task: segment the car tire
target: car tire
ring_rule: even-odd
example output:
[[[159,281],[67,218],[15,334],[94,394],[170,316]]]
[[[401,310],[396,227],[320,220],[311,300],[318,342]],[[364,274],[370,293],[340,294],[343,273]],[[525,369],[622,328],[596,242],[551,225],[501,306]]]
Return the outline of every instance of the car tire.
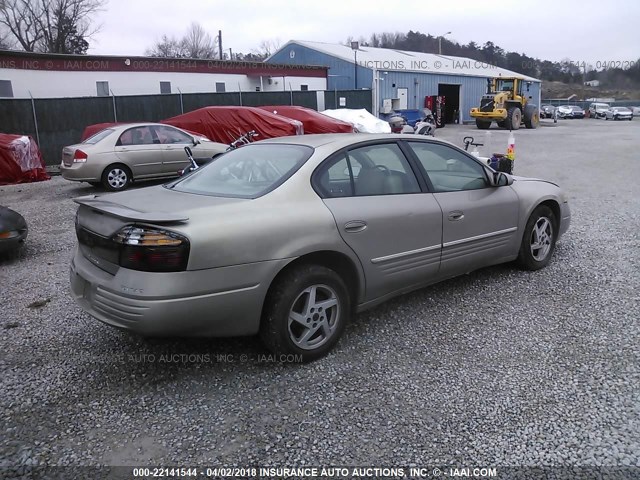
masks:
[[[526,129],[534,129],[538,127],[540,121],[539,112],[537,107],[533,105],[526,105],[524,113],[524,121]]]
[[[260,336],[266,347],[276,355],[293,355],[305,362],[317,359],[327,354],[335,345],[339,339],[351,314],[351,299],[347,288],[343,280],[335,271],[319,265],[302,265],[283,274],[271,287],[266,299],[260,329]]]
[[[108,191],[121,191],[126,189],[132,181],[132,175],[130,169],[126,166],[122,164],[113,164],[104,169],[102,176],[102,184]]]
[[[520,267],[526,270],[534,271],[546,267],[554,253],[557,237],[558,223],[554,213],[547,205],[540,205],[533,211],[526,224],[517,261]]]
[[[476,119],[476,125],[478,129],[483,129],[485,130],[491,128],[491,123],[493,122],[479,119]]]
[[[508,109],[506,122],[508,130],[519,130],[522,119],[522,113],[520,107],[512,107]]]

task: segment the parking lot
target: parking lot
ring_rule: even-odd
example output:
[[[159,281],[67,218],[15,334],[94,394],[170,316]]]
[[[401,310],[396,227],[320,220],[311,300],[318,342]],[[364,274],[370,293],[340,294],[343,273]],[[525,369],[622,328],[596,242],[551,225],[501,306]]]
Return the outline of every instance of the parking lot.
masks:
[[[335,349],[324,359],[308,364],[277,361],[253,338],[198,340],[140,338],[103,325],[77,307],[68,292],[68,267],[75,241],[73,197],[95,192],[95,188],[54,177],[48,182],[0,187],[0,202],[24,214],[31,231],[20,257],[0,262],[1,389],[0,467],[100,465],[225,465],[532,466],[640,466],[640,272],[639,268],[640,234],[640,122],[585,120],[543,120],[540,129],[516,131],[515,174],[556,180],[568,192],[573,215],[571,228],[559,243],[550,266],[537,272],[523,272],[510,265],[489,268],[403,296],[356,317]],[[436,134],[460,146],[466,134],[484,142],[485,133],[472,126],[449,125]],[[508,132],[491,129],[492,151],[506,151]]]

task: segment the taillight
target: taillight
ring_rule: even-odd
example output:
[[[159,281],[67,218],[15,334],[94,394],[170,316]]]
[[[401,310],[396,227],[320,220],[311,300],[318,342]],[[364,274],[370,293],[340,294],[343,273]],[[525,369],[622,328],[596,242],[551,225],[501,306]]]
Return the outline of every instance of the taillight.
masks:
[[[84,163],[87,161],[88,155],[84,152],[82,150],[76,149],[73,158],[73,163]]]
[[[190,248],[190,244],[187,238],[174,232],[149,227],[135,226],[128,226],[123,228],[111,238],[119,247],[119,265],[125,268],[142,271],[155,272],[173,272],[186,270]]]

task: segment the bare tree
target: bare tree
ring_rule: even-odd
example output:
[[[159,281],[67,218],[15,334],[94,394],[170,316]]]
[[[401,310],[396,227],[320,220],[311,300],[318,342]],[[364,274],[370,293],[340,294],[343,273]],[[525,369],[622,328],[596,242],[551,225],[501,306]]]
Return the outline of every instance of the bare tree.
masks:
[[[54,53],[85,53],[88,48],[87,39],[98,31],[98,27],[92,26],[91,17],[105,6],[108,0],[0,0],[0,24],[6,28],[24,50]]]
[[[163,35],[159,41],[152,47],[147,49],[144,53],[148,56],[171,58],[180,58],[184,56],[182,46],[180,41],[174,37],[170,37],[167,35]]]
[[[199,23],[193,22],[190,26],[186,34],[180,39],[164,35],[150,48],[146,50],[146,55],[157,57],[186,58],[202,59],[215,58],[217,53],[217,47],[214,40]]]
[[[281,42],[279,38],[277,39],[270,39],[261,41],[258,49],[253,49],[252,52],[255,57],[263,60],[267,58],[277,51],[281,47]]]
[[[37,45],[42,38],[42,33],[38,27],[37,19],[39,3],[37,5],[25,0],[2,0],[0,3],[0,23],[16,40],[20,47],[26,51],[35,51]]]
[[[193,22],[182,40],[182,47],[185,56],[189,58],[215,58],[217,50],[214,40],[212,38],[199,23]]]

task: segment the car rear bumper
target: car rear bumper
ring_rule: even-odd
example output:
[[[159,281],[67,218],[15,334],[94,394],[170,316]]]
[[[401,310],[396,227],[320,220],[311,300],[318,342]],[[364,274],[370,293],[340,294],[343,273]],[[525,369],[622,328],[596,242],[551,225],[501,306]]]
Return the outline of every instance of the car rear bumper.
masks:
[[[10,252],[19,248],[24,242],[26,238],[27,234],[25,233],[18,237],[9,239],[0,239],[0,254]]]
[[[263,303],[269,285],[274,276],[288,260],[282,260],[204,270],[169,273],[141,272],[120,268],[114,276],[99,268],[84,257],[77,248],[69,270],[72,295],[83,309],[100,321],[114,327],[150,336],[231,336],[252,335],[258,332]]]
[[[60,165],[60,172],[63,178],[74,181],[78,181],[97,182],[101,181],[102,167],[94,164],[82,163],[76,163],[68,166],[61,162]]]

